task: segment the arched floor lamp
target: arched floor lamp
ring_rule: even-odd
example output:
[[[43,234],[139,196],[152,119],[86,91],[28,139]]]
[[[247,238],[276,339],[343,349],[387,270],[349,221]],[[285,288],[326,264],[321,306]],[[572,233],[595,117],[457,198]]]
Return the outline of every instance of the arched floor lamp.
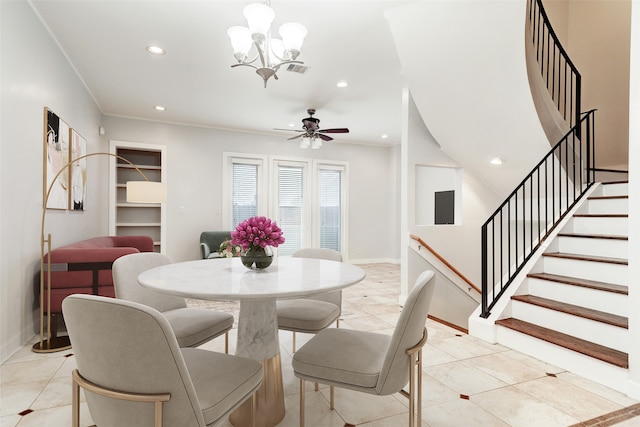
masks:
[[[166,201],[166,187],[164,183],[151,181],[135,164],[123,157],[112,153],[104,152],[97,152],[80,156],[62,166],[52,180],[45,194],[42,211],[41,228],[40,285],[40,340],[32,346],[32,351],[39,353],[47,353],[61,351],[72,347],[68,336],[58,337],[56,332],[52,337],[51,318],[51,294],[50,290],[51,276],[51,259],[49,255],[51,250],[51,233],[45,238],[44,229],[48,200],[53,187],[60,175],[74,163],[89,157],[104,155],[114,157],[127,163],[140,173],[145,181],[127,181],[126,186],[126,202],[145,203],[160,203]],[[46,269],[44,258],[46,252],[47,256]],[[45,282],[47,289],[45,302]],[[46,340],[44,331],[46,325]],[[46,310],[46,324],[45,321],[45,308]],[[45,253],[45,243],[47,248]],[[47,275],[45,280],[45,270]]]

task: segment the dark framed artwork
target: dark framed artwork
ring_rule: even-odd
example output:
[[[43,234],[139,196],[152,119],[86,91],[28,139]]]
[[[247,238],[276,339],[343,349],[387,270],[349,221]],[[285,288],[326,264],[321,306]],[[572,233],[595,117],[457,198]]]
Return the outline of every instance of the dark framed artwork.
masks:
[[[44,144],[43,203],[46,203],[46,208],[53,209],[69,209],[69,175],[67,165],[69,161],[70,149],[69,139],[70,137],[70,129],[67,123],[47,107],[44,108]]]
[[[69,206],[71,210],[80,211],[86,210],[87,169],[87,159],[82,157],[87,154],[86,150],[87,142],[77,131],[71,129],[69,138],[71,143],[70,160],[70,195]]]

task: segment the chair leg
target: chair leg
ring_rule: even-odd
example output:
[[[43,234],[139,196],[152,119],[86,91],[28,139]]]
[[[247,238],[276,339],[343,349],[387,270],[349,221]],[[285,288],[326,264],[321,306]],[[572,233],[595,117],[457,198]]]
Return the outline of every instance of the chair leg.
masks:
[[[330,409],[333,410],[334,410],[334,386],[331,385],[330,388]]]
[[[316,392],[319,391],[319,386],[318,382],[315,382],[315,388],[314,388]]]
[[[416,364],[415,353],[410,356],[410,364],[409,368],[410,372],[409,385],[409,427],[414,427],[415,417],[415,366]]]
[[[252,427],[256,427],[256,422],[257,404],[256,393],[254,392],[251,397],[251,405],[252,409],[251,410],[251,425]]]
[[[295,353],[296,349],[296,332],[294,331],[292,331],[292,353]]]
[[[422,366],[422,347],[418,353],[418,360],[417,367],[418,371],[417,376],[418,377],[417,384],[418,389],[417,398],[417,405],[418,403],[417,412],[417,418],[418,426],[421,427],[422,425],[422,381],[423,377]]]
[[[79,384],[75,380],[73,377],[72,382],[72,427],[79,427],[80,421],[80,388]]]
[[[302,379],[300,379],[300,415],[299,413],[300,419],[300,427],[304,427],[305,425],[305,381]]]
[[[226,332],[225,333],[225,354],[228,354],[229,346],[229,335],[228,331]]]
[[[157,427],[162,427],[163,425],[162,406],[163,402],[161,401],[156,401],[154,404],[155,423],[154,426]]]

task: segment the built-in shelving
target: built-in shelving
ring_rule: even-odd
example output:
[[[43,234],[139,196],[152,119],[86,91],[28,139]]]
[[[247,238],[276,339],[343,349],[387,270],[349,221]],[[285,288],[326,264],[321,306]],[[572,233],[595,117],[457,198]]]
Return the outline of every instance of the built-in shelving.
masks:
[[[111,163],[110,178],[110,234],[115,235],[150,235],[153,239],[156,252],[165,252],[165,210],[164,203],[145,204],[141,203],[127,203],[126,198],[126,181],[139,181],[147,179],[156,182],[165,182],[166,170],[165,154],[166,150],[165,146],[160,145],[112,140],[110,144],[110,152],[131,162],[131,164],[119,158],[113,157]]]

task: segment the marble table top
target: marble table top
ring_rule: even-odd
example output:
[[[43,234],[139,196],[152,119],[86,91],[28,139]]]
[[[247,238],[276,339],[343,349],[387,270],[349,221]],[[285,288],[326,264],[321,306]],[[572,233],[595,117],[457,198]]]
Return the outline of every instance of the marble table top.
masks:
[[[366,276],[361,268],[347,263],[317,259],[286,257],[277,257],[268,269],[260,270],[250,270],[243,266],[239,258],[210,259],[173,263],[148,270],[139,275],[138,279],[141,285],[160,292],[190,298],[212,300],[256,300],[274,298],[282,299],[299,297],[344,288],[360,281]]]

